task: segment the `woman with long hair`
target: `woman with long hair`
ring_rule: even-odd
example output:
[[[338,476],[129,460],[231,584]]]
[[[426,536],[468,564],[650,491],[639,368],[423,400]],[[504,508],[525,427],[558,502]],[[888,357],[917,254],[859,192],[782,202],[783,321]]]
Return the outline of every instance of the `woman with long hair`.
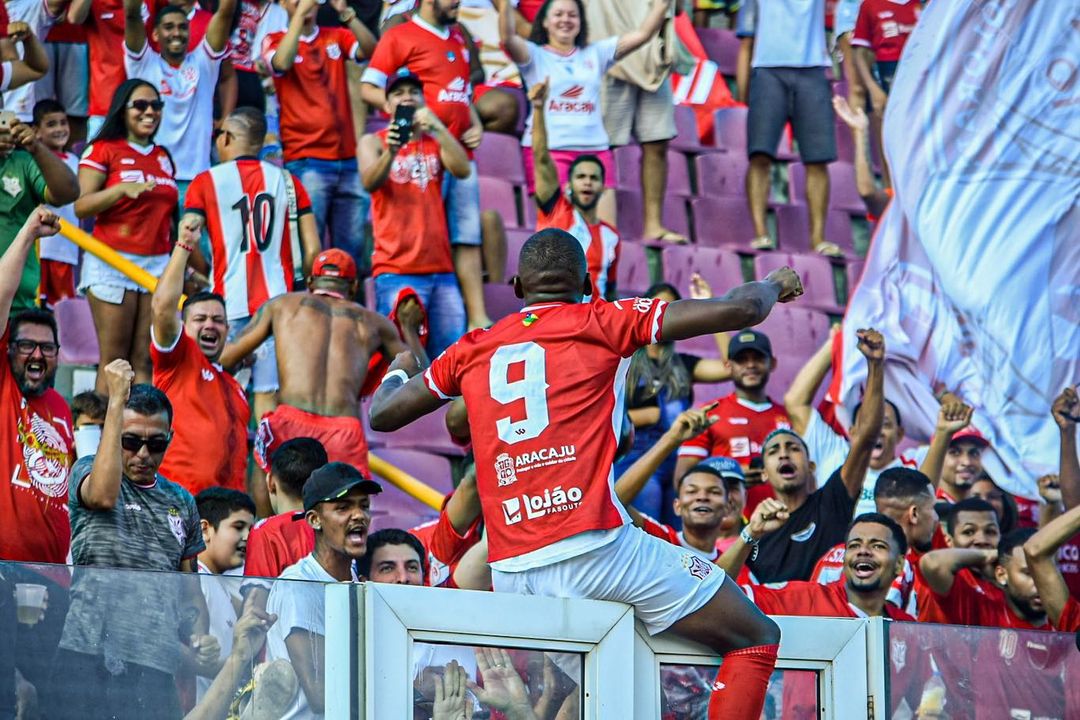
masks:
[[[598,155],[604,168],[605,188],[598,206],[599,219],[615,224],[614,181],[614,162],[601,111],[601,91],[604,76],[614,63],[647,42],[659,32],[672,0],[653,0],[649,14],[640,29],[625,34],[589,43],[584,3],[580,0],[546,0],[533,19],[531,37],[527,40],[516,34],[514,13],[510,0],[494,0],[500,11],[500,36],[505,50],[519,67],[524,82],[528,87],[547,80],[549,87],[545,117],[551,155],[557,167],[561,187],[567,183],[570,166],[579,155]],[[530,114],[523,136],[526,184],[530,195],[535,191],[532,150],[532,118]]]
[[[626,407],[635,432],[632,448],[615,466],[615,477],[619,477],[634,461],[655,444],[681,413],[693,405],[693,383],[716,383],[730,379],[730,372],[724,360],[728,339],[727,335],[717,334],[717,344],[721,355],[720,359],[704,358],[677,351],[673,342],[662,342],[639,349],[632,357],[626,380]],[[679,521],[673,510],[674,490],[672,481],[677,457],[673,453],[659,468],[632,503],[636,509],[664,523],[676,525]],[[657,283],[648,289],[645,296],[670,302],[681,299],[678,289],[668,283]],[[691,280],[691,294],[696,300],[712,297],[711,287],[696,273]]]
[[[131,78],[118,87],[101,128],[84,153],[79,168],[80,197],[74,204],[78,218],[95,218],[94,236],[156,278],[164,271],[171,249],[178,198],[174,164],[167,150],[153,142],[161,121],[163,104],[157,90],[146,81]],[[100,358],[96,386],[97,392],[108,392],[102,369],[116,358],[126,359],[133,366],[136,382],[151,382],[150,337],[151,305],[149,292],[105,262],[87,252],[78,288],[89,300],[98,339]]]

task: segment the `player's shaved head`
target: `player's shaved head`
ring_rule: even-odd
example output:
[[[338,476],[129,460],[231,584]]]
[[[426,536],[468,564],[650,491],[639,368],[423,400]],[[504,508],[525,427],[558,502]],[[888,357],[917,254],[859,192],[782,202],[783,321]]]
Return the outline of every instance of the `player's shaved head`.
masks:
[[[531,303],[546,300],[566,300],[577,302],[585,295],[591,294],[592,290],[588,277],[585,254],[578,240],[564,230],[549,228],[540,231],[531,236],[523,246],[519,256],[518,275],[514,280],[516,294]]]
[[[231,131],[238,134],[241,141],[253,147],[262,148],[267,132],[267,124],[264,113],[255,108],[246,106],[235,109],[227,118]]]

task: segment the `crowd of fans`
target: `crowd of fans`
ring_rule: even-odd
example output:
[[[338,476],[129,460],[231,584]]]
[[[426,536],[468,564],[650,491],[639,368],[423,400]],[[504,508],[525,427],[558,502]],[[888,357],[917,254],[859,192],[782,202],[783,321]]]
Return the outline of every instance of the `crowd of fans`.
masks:
[[[467,468],[434,522],[368,534],[382,488],[369,469],[361,402],[384,378],[413,376],[470,330],[492,326],[483,285],[503,280],[507,250],[503,217],[482,208],[475,151],[488,131],[520,135],[527,188],[541,228],[565,230],[581,244],[589,274],[585,300],[602,303],[621,295],[613,148],[637,142],[641,156],[642,241],[687,242],[662,222],[669,141],[676,136],[671,82],[671,14],[687,8],[699,26],[729,22],[743,40],[739,93],[748,103],[746,201],[755,231],[745,251],[775,249],[766,221],[772,166],[788,123],[804,163],[811,249],[832,257],[843,253],[824,236],[836,112],[853,133],[855,183],[872,218],[889,202],[888,168],[871,161],[890,84],[923,3],[897,0],[696,0],[691,9],[669,0],[328,0],[218,0],[217,5],[133,0],[0,1],[0,252],[0,310],[7,361],[0,370],[0,561],[0,717],[81,717],[88,706],[109,717],[232,717],[241,698],[268,717],[314,717],[324,713],[324,583],[365,581],[491,590],[504,540],[485,531],[476,468]],[[1060,471],[1038,480],[1039,498],[1014,497],[997,486],[980,461],[988,447],[963,399],[943,391],[933,439],[923,448],[905,446],[903,419],[884,385],[885,340],[873,329],[858,332],[870,374],[849,428],[814,405],[831,363],[832,338],[811,356],[789,387],[768,387],[779,358],[764,332],[717,333],[715,357],[697,357],[661,340],[626,353],[625,428],[614,468],[615,492],[634,526],[725,570],[765,613],[913,620],[1027,630],[1080,630],[1080,466],[1076,436],[1080,398],[1068,387],[1048,409],[1061,431]],[[482,649],[417,669],[418,717],[452,720],[481,705],[524,720],[577,716],[580,677],[556,656]],[[984,650],[912,646],[903,701],[921,717],[942,717],[936,691],[942,680],[952,708],[977,706],[964,679]],[[59,364],[59,334],[52,307],[80,294],[89,301],[100,352],[95,389],[65,400],[52,388]],[[641,293],[643,307],[712,298],[715,290],[697,274],[685,289],[661,281]],[[1052,717],[1066,681],[1060,658],[1039,670],[1059,683],[1027,700],[1031,716]],[[446,415],[447,432],[468,452],[478,425],[459,398]],[[58,234],[60,219],[91,229],[110,254],[83,252]],[[814,690],[785,684],[785,714],[815,701]],[[499,402],[531,401],[505,377],[488,391]],[[694,398],[695,383],[734,385],[726,397]],[[499,486],[516,482],[514,459],[494,464]],[[167,571],[154,581],[94,569]],[[847,83],[847,97],[833,97],[833,64]],[[553,507],[577,503],[570,486]],[[532,433],[524,420],[498,432]]]

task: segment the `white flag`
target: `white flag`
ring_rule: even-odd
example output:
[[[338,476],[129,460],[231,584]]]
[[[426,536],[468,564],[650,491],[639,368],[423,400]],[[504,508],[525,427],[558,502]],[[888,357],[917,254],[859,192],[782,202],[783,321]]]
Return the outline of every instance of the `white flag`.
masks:
[[[888,101],[883,138],[896,194],[874,237],[862,280],[853,295],[845,322],[841,371],[833,386],[850,407],[866,377],[865,363],[855,348],[855,328],[872,326],[884,332],[887,343],[886,394],[900,407],[909,436],[924,439],[932,433],[936,418],[935,389],[950,389],[976,408],[974,424],[990,440],[996,456],[983,460],[993,478],[1009,492],[1036,498],[1036,477],[1058,469],[1058,434],[1049,412],[1052,400],[1066,385],[1080,382],[1080,4],[1072,0],[932,0],[906,46]]]

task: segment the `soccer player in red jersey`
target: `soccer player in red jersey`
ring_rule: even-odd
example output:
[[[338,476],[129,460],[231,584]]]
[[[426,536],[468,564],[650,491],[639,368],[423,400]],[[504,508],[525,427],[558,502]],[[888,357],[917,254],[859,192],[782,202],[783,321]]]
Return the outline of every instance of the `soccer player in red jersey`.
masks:
[[[174,408],[173,436],[162,463],[162,473],[195,495],[208,487],[221,486],[244,491],[247,472],[247,428],[251,412],[243,388],[219,363],[228,330],[224,298],[208,291],[195,294],[185,300],[180,319],[175,312],[182,294],[186,267],[200,236],[198,225],[185,218],[168,264],[160,278],[152,298],[151,354],[154,384],[168,396]]]
[[[224,298],[230,340],[242,330],[265,301],[292,290],[296,276],[309,271],[316,255],[321,251],[321,239],[306,189],[292,173],[258,159],[268,129],[264,114],[247,106],[231,113],[215,133],[219,164],[195,177],[185,196],[184,217],[205,228],[211,249],[208,265],[197,252],[196,268],[209,274],[211,290]],[[273,338],[257,350],[252,368],[253,411],[258,418],[274,409],[279,384]]]
[[[4,440],[0,447],[2,473],[0,481],[0,559],[14,561],[64,563],[68,553],[70,530],[67,503],[67,477],[76,456],[71,414],[63,399],[51,386],[57,370],[59,345],[55,320],[49,312],[30,310],[11,316],[10,308],[19,286],[22,270],[38,239],[55,235],[59,229],[59,217],[40,206],[33,211],[0,259],[0,348],[8,356],[0,368],[0,435]]]
[[[548,84],[546,79],[528,90],[533,109],[532,150],[534,159],[535,199],[539,208],[537,230],[553,227],[567,231],[580,242],[585,252],[590,279],[597,296],[610,300],[616,297],[616,281],[620,239],[617,229],[599,218],[598,204],[604,191],[605,169],[599,157],[592,154],[581,154],[570,164],[568,182],[565,190],[560,186],[558,170],[549,149],[545,109],[548,93]]]
[[[328,463],[327,452],[319,441],[309,437],[297,437],[282,443],[271,457],[266,480],[271,506],[276,514],[260,521],[253,527],[248,540],[244,574],[248,576],[277,578],[283,570],[309,554],[315,547],[314,531],[307,522],[295,522],[295,515],[303,510],[303,487],[311,473]]]
[[[708,710],[710,718],[757,718],[762,710],[767,682],[776,660],[779,628],[754,608],[721,569],[692,552],[631,529],[628,516],[614,493],[612,464],[624,421],[624,377],[631,354],[647,344],[736,329],[762,321],[777,301],[792,301],[802,293],[799,277],[787,267],[771,274],[763,281],[742,285],[721,298],[668,303],[648,298],[582,303],[593,292],[581,243],[563,230],[547,229],[532,236],[522,248],[514,290],[527,306],[489,329],[473,331],[448,349],[422,374],[410,353],[399,354],[372,400],[371,427],[390,432],[433,410],[455,396],[463,396],[468,409],[495,588],[502,591],[617,600],[631,604],[652,633],[669,630],[709,645],[725,657]]]
[[[466,552],[480,541],[479,521],[481,510],[476,484],[475,468],[471,468],[446,501],[437,519],[410,529],[409,533],[421,543],[425,560],[423,584],[434,587],[457,587],[454,577],[457,568]]]

